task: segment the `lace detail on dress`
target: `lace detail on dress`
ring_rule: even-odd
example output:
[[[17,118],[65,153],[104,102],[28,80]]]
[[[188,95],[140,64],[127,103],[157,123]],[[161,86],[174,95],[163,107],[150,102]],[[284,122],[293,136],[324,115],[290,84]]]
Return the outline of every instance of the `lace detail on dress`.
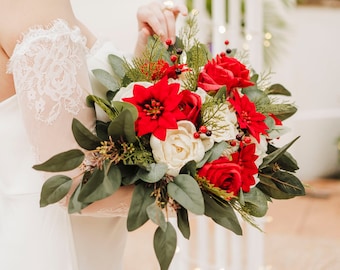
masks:
[[[56,120],[62,110],[65,110],[73,115],[77,115],[82,107],[84,99],[84,92],[77,80],[77,74],[82,65],[84,64],[83,55],[87,53],[86,43],[86,39],[81,33],[79,28],[70,28],[66,22],[62,20],[56,20],[48,28],[40,27],[31,28],[27,33],[23,35],[21,42],[17,44],[8,66],[8,72],[12,72],[16,79],[16,85],[17,93],[27,101],[27,105],[34,113],[37,120],[50,124]],[[78,52],[83,50],[83,54]]]
[[[82,34],[79,28],[70,28],[64,20],[56,20],[48,27],[35,27],[26,32],[16,47],[8,65],[8,69],[13,75],[17,98],[27,134],[31,145],[35,152],[36,160],[35,164],[43,162],[57,154],[72,149],[79,148],[72,132],[72,122],[75,117],[91,131],[95,131],[95,113],[93,108],[86,106],[86,97],[92,92],[87,61],[89,54],[93,59],[102,57],[99,48],[94,48],[91,54],[86,45],[86,39]],[[82,215],[93,216],[126,216],[129,204],[131,200],[132,190],[123,187],[113,195],[92,204],[82,210]],[[63,173],[73,179],[74,189],[80,180],[78,176],[81,175],[81,168]],[[68,206],[69,196],[59,203],[63,206]],[[43,173],[44,180],[52,175]],[[107,61],[107,53],[106,55],[103,61]],[[20,139],[17,143],[21,143]]]

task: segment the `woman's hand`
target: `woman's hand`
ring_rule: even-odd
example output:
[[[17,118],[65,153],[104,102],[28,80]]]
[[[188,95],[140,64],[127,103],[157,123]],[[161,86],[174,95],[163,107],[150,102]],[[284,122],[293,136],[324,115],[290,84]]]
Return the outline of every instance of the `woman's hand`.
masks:
[[[155,34],[161,37],[161,40],[164,42],[169,39],[173,42],[175,42],[176,36],[176,19],[179,14],[186,16],[188,13],[187,7],[182,3],[176,3],[173,1],[159,1],[157,2],[155,1],[151,3],[140,7],[137,12],[138,28],[138,37],[136,46],[135,51],[135,56],[140,56],[142,53],[147,43],[148,37]]]

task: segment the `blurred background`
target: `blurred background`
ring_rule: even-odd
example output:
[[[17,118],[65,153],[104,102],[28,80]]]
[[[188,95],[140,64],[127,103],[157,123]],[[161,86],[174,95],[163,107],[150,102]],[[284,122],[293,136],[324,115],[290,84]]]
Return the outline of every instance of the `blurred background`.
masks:
[[[256,70],[272,70],[272,82],[282,83],[292,94],[291,100],[298,106],[298,112],[285,123],[292,129],[290,133],[281,138],[283,144],[298,136],[302,137],[292,146],[290,151],[297,160],[300,168],[296,175],[310,186],[307,196],[286,201],[275,201],[270,207],[269,215],[262,221],[265,233],[255,234],[251,243],[240,243],[231,236],[226,236],[227,249],[213,254],[227,253],[237,249],[246,255],[236,258],[242,261],[233,265],[229,262],[218,266],[210,257],[206,265],[198,265],[199,258],[186,254],[192,259],[185,266],[175,265],[173,269],[187,270],[266,269],[282,270],[319,269],[331,270],[340,269],[340,182],[339,145],[340,131],[340,0],[182,0],[187,4],[189,9],[197,9],[199,13],[200,39],[210,45],[213,53],[224,47],[223,40],[228,39],[231,45],[249,52],[249,57]],[[106,0],[72,0],[76,14],[100,38],[113,40],[117,48],[128,53],[133,52],[137,33],[137,21],[135,16],[138,6],[149,2],[149,0],[126,0],[122,1]],[[126,270],[139,269],[158,269],[152,246],[153,224],[147,224],[143,230],[131,234],[128,242]],[[199,218],[193,217],[197,236],[193,239],[196,250],[201,227]],[[205,248],[209,251],[214,243],[204,242]],[[205,224],[213,234],[217,229],[210,224]],[[179,26],[184,23],[184,18],[179,18],[178,22]],[[131,256],[137,259],[131,261]]]

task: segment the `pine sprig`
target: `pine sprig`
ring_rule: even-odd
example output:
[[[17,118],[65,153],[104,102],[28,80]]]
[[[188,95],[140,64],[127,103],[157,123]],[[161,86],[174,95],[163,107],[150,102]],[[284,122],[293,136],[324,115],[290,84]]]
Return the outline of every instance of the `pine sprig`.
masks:
[[[192,11],[189,15],[186,21],[186,23],[179,33],[179,36],[183,43],[184,49],[185,51],[189,51],[190,48],[194,45],[193,42],[195,39],[195,38],[199,31],[198,27],[197,18],[198,12],[196,11]]]
[[[231,198],[235,198],[235,195],[232,193],[226,192],[226,190],[222,190],[221,188],[217,187],[204,178],[199,177],[197,174],[195,178],[201,188],[206,191],[214,195],[219,198],[224,200],[224,203],[228,202]]]
[[[132,59],[132,63],[126,63],[126,69],[127,67],[126,75],[130,80],[134,82],[143,81],[153,82],[152,74],[158,71],[159,66],[153,64],[162,59],[167,55],[167,51],[165,47],[162,43],[159,37],[155,36],[149,38],[148,43],[141,57],[137,57]]]
[[[224,123],[225,115],[223,114],[219,114],[219,112],[226,109],[225,106],[227,106],[226,102],[221,99],[215,99],[211,98],[205,102],[202,106],[201,111],[202,125],[209,126],[212,132],[220,130],[225,130],[229,127],[226,125],[218,125],[218,123]]]
[[[240,202],[238,200],[234,199],[233,198],[230,202],[230,204],[233,208],[236,211],[240,214],[243,219],[244,220],[251,225],[260,231],[263,231],[255,221],[253,217],[250,215],[245,206],[241,206]]]

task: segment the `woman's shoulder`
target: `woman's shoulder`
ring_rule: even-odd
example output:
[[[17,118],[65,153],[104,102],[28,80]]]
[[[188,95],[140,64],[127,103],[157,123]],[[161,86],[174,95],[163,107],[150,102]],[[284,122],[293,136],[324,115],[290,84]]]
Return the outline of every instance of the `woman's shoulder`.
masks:
[[[85,28],[76,18],[73,13],[69,0],[37,0],[33,1],[20,1],[20,5],[14,5],[8,4],[8,8],[0,10],[0,43],[1,47],[10,58],[17,44],[22,38],[24,34],[35,28],[50,28],[56,20],[61,20],[67,23],[70,27],[74,27],[78,26],[83,33],[86,38],[92,38]],[[12,0],[5,0],[6,3]],[[14,3],[19,1],[13,0]]]

